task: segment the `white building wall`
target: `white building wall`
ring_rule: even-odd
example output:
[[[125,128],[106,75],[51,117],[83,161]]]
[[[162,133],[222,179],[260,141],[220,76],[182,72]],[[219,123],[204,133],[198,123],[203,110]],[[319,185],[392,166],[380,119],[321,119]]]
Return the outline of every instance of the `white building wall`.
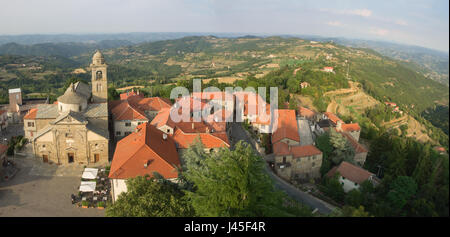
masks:
[[[339,179],[340,183],[343,184],[343,188],[346,193],[349,192],[354,189],[359,189],[359,184],[356,183],[350,180],[343,178],[345,177],[340,176]]]
[[[123,179],[111,179],[112,184],[112,194],[113,202],[115,202],[120,194],[123,192],[127,192],[127,187],[125,181],[127,180]]]
[[[114,136],[117,137],[123,137],[125,136],[125,132],[130,132],[132,133],[139,123],[144,123],[149,121],[145,120],[122,120],[120,121],[114,121]],[[126,122],[127,123],[130,122],[131,124],[131,126],[125,126]],[[120,132],[120,135],[117,135],[117,132]]]

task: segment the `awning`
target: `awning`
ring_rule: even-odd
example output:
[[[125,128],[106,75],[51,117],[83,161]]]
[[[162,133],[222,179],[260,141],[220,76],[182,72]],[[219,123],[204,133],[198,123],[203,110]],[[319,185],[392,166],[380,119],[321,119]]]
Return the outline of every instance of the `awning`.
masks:
[[[84,192],[91,192],[95,191],[96,186],[96,182],[88,181],[82,181],[80,187],[79,191]]]
[[[85,179],[96,179],[98,173],[98,169],[94,168],[85,168],[84,173],[83,171],[82,178]]]

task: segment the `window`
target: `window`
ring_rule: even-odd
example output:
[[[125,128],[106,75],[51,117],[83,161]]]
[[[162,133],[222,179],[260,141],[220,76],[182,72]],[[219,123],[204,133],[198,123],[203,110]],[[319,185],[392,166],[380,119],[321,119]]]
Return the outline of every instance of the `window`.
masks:
[[[96,74],[96,78],[97,80],[102,79],[102,71],[97,71]]]
[[[315,166],[315,162],[313,162],[312,165],[313,168]]]
[[[80,104],[79,109],[80,112],[82,110],[82,106]]]
[[[130,132],[125,132],[125,136],[130,135],[132,133]]]
[[[121,136],[121,132],[119,131],[117,131],[116,134],[116,136]]]
[[[167,133],[170,133],[170,129],[167,129]]]
[[[125,122],[125,126],[128,127],[130,127],[131,126],[131,122]]]
[[[28,122],[28,127],[34,127],[34,122]]]
[[[73,135],[70,133],[66,133],[65,136],[66,134],[66,138],[73,138]]]
[[[286,157],[284,155],[283,159],[283,163],[286,163]]]

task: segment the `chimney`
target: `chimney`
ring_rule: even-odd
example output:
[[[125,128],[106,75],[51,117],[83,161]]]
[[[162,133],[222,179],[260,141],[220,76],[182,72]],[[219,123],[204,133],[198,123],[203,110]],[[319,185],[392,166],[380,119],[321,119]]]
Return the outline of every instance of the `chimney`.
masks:
[[[148,166],[148,162],[149,164],[148,160],[144,162],[144,168],[147,168]]]
[[[337,122],[336,130],[338,131],[342,131],[342,126],[341,128],[342,124],[342,122],[343,121],[339,120]]]
[[[192,124],[192,129],[195,129],[195,126],[193,121]]]
[[[164,132],[162,136],[163,140],[167,140],[167,134],[165,133]]]
[[[206,127],[206,133],[209,133],[209,129],[210,128]]]

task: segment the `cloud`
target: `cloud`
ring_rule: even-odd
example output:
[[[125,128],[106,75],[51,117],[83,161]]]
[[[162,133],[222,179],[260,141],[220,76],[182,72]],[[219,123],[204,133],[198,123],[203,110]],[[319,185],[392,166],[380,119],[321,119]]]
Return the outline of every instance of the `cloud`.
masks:
[[[365,17],[370,17],[372,15],[372,11],[371,11],[367,9],[354,9],[356,10],[345,11],[347,15],[348,14],[353,15],[357,15]]]
[[[408,23],[404,20],[398,19],[400,20],[397,20],[396,19],[395,24],[403,26],[408,26]]]
[[[338,21],[337,21],[330,21],[326,23],[327,25],[339,27],[344,25],[340,22]]]
[[[374,28],[370,30],[369,33],[375,35],[380,36],[384,36],[388,34],[389,32],[388,30],[384,29],[377,28],[377,29]]]
[[[319,9],[319,11],[333,13],[333,14],[350,15],[355,15],[365,17],[369,17],[372,15],[372,11],[367,9],[362,9],[344,10],[324,9]]]

